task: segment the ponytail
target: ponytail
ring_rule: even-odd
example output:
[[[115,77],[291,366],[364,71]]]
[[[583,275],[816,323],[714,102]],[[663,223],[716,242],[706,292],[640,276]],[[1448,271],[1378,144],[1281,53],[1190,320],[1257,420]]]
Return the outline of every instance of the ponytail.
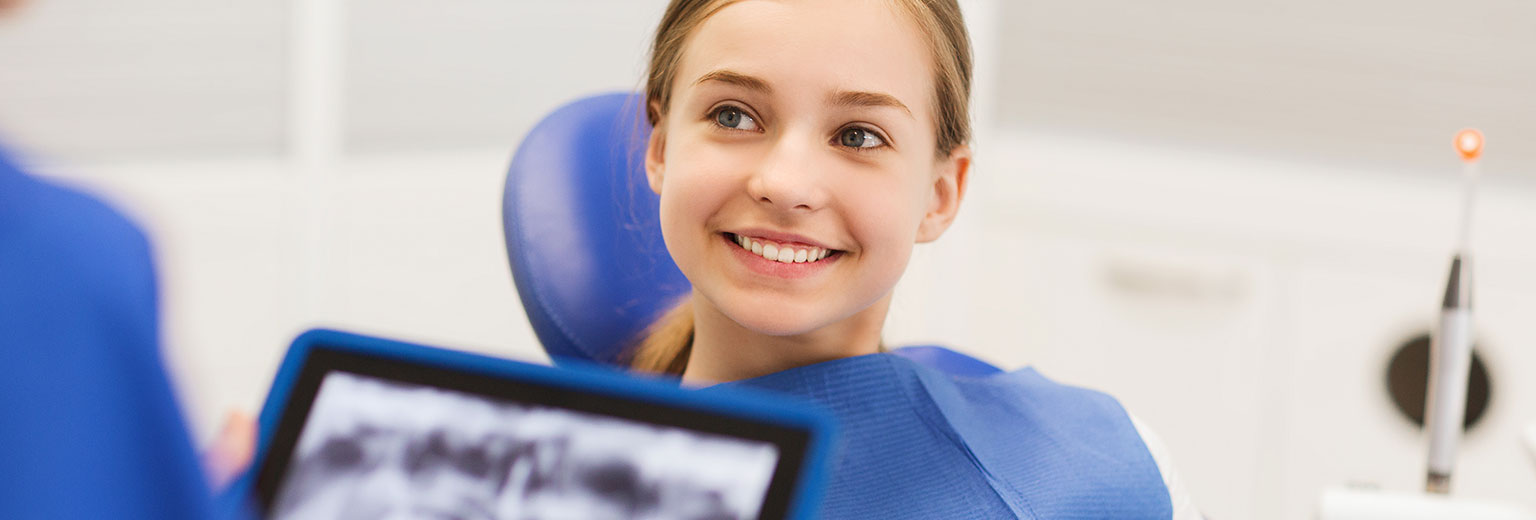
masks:
[[[678,304],[668,311],[649,328],[634,350],[630,365],[632,369],[639,371],[681,376],[687,364],[691,350],[694,333],[694,317],[691,296],[685,296]]]

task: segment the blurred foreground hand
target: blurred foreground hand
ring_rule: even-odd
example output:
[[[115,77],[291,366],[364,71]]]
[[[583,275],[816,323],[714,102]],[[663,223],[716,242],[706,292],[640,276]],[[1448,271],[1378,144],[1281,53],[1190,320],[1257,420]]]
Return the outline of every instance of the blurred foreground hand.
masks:
[[[211,488],[215,490],[222,490],[249,467],[253,459],[257,441],[257,424],[254,417],[241,411],[232,411],[227,416],[219,433],[206,451],[203,457]]]

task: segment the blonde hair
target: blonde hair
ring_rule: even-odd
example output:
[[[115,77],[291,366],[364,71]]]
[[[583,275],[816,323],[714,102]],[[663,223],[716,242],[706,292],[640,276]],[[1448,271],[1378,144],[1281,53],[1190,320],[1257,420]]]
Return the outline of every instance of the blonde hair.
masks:
[[[970,43],[957,0],[890,0],[911,17],[927,38],[934,65],[934,120],[938,123],[935,154],[943,158],[970,140],[969,102],[972,68]],[[697,27],[715,13],[736,0],[673,0],[667,8],[657,29],[651,50],[646,85],[646,118],[654,128],[669,110],[674,79],[687,41]],[[680,375],[686,366],[691,351],[694,329],[694,318],[691,297],[685,297],[647,329],[631,352],[630,367],[642,371]]]

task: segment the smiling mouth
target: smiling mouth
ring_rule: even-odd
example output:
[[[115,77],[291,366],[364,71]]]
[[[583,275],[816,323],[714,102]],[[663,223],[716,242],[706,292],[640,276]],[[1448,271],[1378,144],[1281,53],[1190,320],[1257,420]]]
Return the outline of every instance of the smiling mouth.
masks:
[[[731,233],[724,233],[727,239],[744,249],[767,260],[786,264],[813,263],[841,253],[840,250],[785,244],[759,239],[751,238]]]

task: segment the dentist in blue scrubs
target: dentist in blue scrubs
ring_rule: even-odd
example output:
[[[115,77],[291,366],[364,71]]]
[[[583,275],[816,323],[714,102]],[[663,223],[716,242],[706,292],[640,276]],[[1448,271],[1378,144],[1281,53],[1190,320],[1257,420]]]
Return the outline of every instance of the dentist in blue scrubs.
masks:
[[[149,245],[143,233],[114,209],[87,194],[24,174],[5,148],[0,145],[0,368],[0,519],[184,519],[220,517],[160,358],[156,282]],[[21,1],[0,0],[0,21],[14,14]]]
[[[212,517],[210,492],[160,359],[156,283],[148,242],[135,226],[109,206],[85,194],[28,176],[0,151],[0,365],[5,371],[0,377],[0,518],[116,518],[176,519]]]

